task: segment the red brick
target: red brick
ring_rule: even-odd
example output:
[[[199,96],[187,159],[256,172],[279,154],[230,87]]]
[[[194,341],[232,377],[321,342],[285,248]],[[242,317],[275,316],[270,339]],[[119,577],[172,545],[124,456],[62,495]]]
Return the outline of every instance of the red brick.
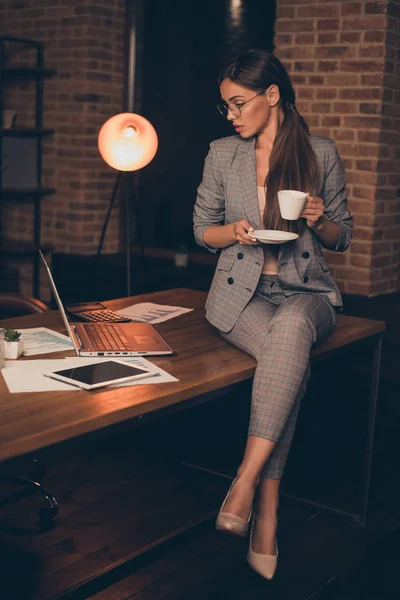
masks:
[[[308,123],[310,127],[318,127],[320,123],[320,119],[319,115],[315,115],[309,114],[311,115],[307,115],[307,123]]]
[[[370,286],[369,282],[365,283],[354,283],[350,281],[347,283],[347,287],[346,289],[347,293],[352,294],[357,294],[365,296],[368,296],[370,291]],[[368,279],[367,275],[365,279]]]
[[[326,31],[330,32],[332,31],[339,30],[340,24],[340,23],[339,19],[318,19],[316,27],[317,31]]]
[[[300,87],[296,89],[297,95],[298,99],[313,99],[315,95],[315,90],[310,87]],[[317,91],[317,98],[318,96],[318,89]]]
[[[343,114],[356,113],[358,113],[358,103],[354,102],[334,102],[333,105],[333,111],[336,112]]]
[[[278,5],[276,11],[276,18],[279,19],[294,19],[296,14],[295,7],[289,6],[282,6]]]
[[[385,31],[370,30],[364,32],[364,40],[365,42],[374,43],[383,43],[385,39]]]
[[[318,63],[318,67],[317,67],[319,72],[334,72],[339,70],[339,61],[319,61]]]
[[[367,268],[371,266],[372,262],[372,257],[367,255],[361,255],[351,254],[350,259],[350,264],[357,267],[365,267]]]
[[[362,58],[383,58],[385,55],[385,50],[384,46],[380,45],[372,45],[368,46],[361,46],[359,49],[359,57]]]
[[[346,17],[341,20],[343,30],[359,30],[363,31],[368,30],[385,29],[386,25],[386,19],[385,15],[367,15],[369,16],[351,17]]]
[[[325,31],[324,33],[319,33],[317,37],[318,44],[337,44],[339,35],[338,32],[329,32]]]
[[[321,119],[321,125],[325,127],[339,127],[341,123],[341,117],[339,116],[323,116]]]
[[[331,112],[331,104],[329,103],[324,103],[321,102],[317,103],[313,103],[311,104],[311,108],[314,113],[322,114],[323,113],[327,113]]]
[[[301,20],[277,20],[275,24],[275,32],[280,34],[283,33],[309,32],[315,30],[315,24],[314,20],[310,19],[303,19]]]
[[[304,84],[307,82],[307,77],[304,75],[303,75],[296,73],[292,73],[291,76],[291,80],[293,84],[293,85]]]
[[[365,128],[379,128],[380,124],[380,118],[375,116],[365,116],[361,117],[353,116],[344,117],[344,127],[351,127],[364,129]]]
[[[373,214],[374,212],[374,202],[365,200],[360,201],[353,199],[352,199],[350,205],[351,203],[351,210],[353,213],[362,214]]]
[[[379,114],[380,112],[381,105],[378,103],[360,103],[360,113],[365,114]]]
[[[355,138],[355,132],[352,130],[341,129],[343,128],[339,129],[335,129],[333,132],[333,137],[337,142],[344,141],[353,141]]]
[[[296,35],[295,42],[300,45],[303,44],[307,44],[314,45],[315,41],[315,34],[305,33],[300,33]]]
[[[337,89],[327,88],[316,89],[316,98],[325,100],[328,99],[333,99],[337,97]]]
[[[344,86],[359,86],[360,82],[360,78],[358,74],[351,74],[347,73],[345,74],[341,73],[337,74],[326,74],[326,81],[327,85],[343,87]]]
[[[339,90],[339,94],[340,98],[345,100],[352,99],[363,100],[376,99],[380,99],[382,94],[381,88],[345,88]]]
[[[384,74],[381,73],[377,74],[370,74],[366,75],[362,74],[361,77],[361,85],[364,86],[371,86],[375,87],[378,86],[382,86],[383,82],[383,75]]]
[[[364,73],[365,71],[370,72],[382,72],[384,67],[383,63],[382,61],[352,60],[354,61],[347,60],[343,60],[340,64],[341,71],[346,72],[351,72]]]
[[[313,135],[316,135],[324,137],[330,137],[330,131],[329,129],[314,127],[312,131]]]
[[[325,5],[315,5],[299,6],[298,8],[297,17],[300,18],[329,17],[335,17],[339,16],[339,7],[331,4],[326,3]]]
[[[324,76],[316,75],[310,75],[309,78],[309,83],[312,85],[324,85],[325,83],[325,78]]]
[[[357,58],[357,48],[354,46],[347,46],[343,45],[339,46],[335,45],[328,45],[326,46],[318,46],[315,51],[316,58],[339,58],[343,57],[350,58]]]
[[[362,2],[358,1],[357,2],[353,1],[354,2],[343,2],[341,5],[341,15],[344,16],[357,15],[361,14],[362,10]]]
[[[374,200],[375,198],[375,188],[373,187],[359,186],[353,186],[353,194],[354,198],[360,198],[368,200]]]
[[[377,161],[375,161],[363,159],[364,160],[357,160],[356,163],[356,168],[361,171],[375,171],[377,168]]]
[[[341,31],[339,41],[340,39],[340,43],[343,43],[356,44],[360,42],[362,38],[362,33],[358,32],[350,31],[345,31],[347,32],[342,32]]]
[[[387,1],[385,0],[384,1],[380,1],[366,2],[365,5],[365,13],[367,14],[371,14],[386,13],[387,7]]]
[[[352,252],[360,254],[370,254],[372,250],[372,242],[364,242],[352,241],[351,244],[351,248]]]
[[[302,72],[303,71],[310,72],[314,72],[315,70],[315,63],[310,61],[306,61],[298,62],[296,61],[294,64],[294,70]]]
[[[293,36],[289,34],[276,34],[274,39],[276,47],[277,46],[278,47],[282,45],[288,45],[292,44]],[[311,42],[303,42],[306,43],[313,43]]]
[[[347,181],[356,184],[365,185],[370,186],[375,188],[377,176],[375,172],[353,171],[348,173],[347,174]],[[377,210],[377,204],[375,199],[374,206],[374,210]],[[377,146],[375,150],[376,156],[379,150]]]

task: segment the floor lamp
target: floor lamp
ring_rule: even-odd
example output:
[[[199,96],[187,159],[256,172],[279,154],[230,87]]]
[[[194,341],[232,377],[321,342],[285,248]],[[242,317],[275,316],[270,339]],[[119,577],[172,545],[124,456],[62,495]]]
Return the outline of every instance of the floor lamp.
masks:
[[[131,112],[124,112],[116,115],[107,120],[101,128],[98,137],[98,145],[99,151],[104,161],[118,172],[100,239],[97,255],[101,254],[108,223],[118,190],[122,187],[121,199],[123,199],[125,214],[126,275],[127,295],[131,296],[130,252],[131,205],[135,207],[135,187],[133,183],[133,172],[138,170],[149,164],[154,157],[158,147],[158,136],[153,126],[146,118]]]

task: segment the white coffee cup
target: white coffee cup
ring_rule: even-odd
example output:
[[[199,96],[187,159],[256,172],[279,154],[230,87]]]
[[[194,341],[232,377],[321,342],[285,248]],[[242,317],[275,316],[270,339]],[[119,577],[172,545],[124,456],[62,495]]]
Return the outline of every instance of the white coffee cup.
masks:
[[[282,218],[288,220],[297,220],[299,217],[304,207],[306,200],[307,196],[308,195],[304,192],[293,190],[282,190],[278,192],[278,199],[280,211]]]

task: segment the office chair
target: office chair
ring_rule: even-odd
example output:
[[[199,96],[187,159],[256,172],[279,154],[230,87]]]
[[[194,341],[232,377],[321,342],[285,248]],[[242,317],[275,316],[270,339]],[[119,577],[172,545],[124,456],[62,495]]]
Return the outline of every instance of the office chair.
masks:
[[[55,498],[50,491],[40,484],[40,480],[44,475],[44,469],[35,458],[34,462],[36,469],[36,480],[20,476],[17,476],[0,473],[0,482],[35,490],[41,494],[47,502],[47,506],[38,509],[39,525],[47,529],[52,525],[52,521],[58,513],[58,504]],[[0,318],[3,319],[32,314],[39,314],[50,310],[42,301],[35,298],[16,293],[0,292]]]
[[[22,295],[18,293],[6,292],[0,292],[0,318],[3,319],[32,314],[37,314],[49,311],[49,307],[38,299],[31,297]]]

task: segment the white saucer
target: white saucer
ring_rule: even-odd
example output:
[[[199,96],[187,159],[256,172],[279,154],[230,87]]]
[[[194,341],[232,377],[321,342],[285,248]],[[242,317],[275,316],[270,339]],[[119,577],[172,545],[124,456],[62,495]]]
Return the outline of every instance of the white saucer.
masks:
[[[298,234],[290,232],[275,230],[255,230],[254,232],[248,233],[249,236],[263,243],[276,244],[286,243],[286,242],[297,239],[299,237]]]

